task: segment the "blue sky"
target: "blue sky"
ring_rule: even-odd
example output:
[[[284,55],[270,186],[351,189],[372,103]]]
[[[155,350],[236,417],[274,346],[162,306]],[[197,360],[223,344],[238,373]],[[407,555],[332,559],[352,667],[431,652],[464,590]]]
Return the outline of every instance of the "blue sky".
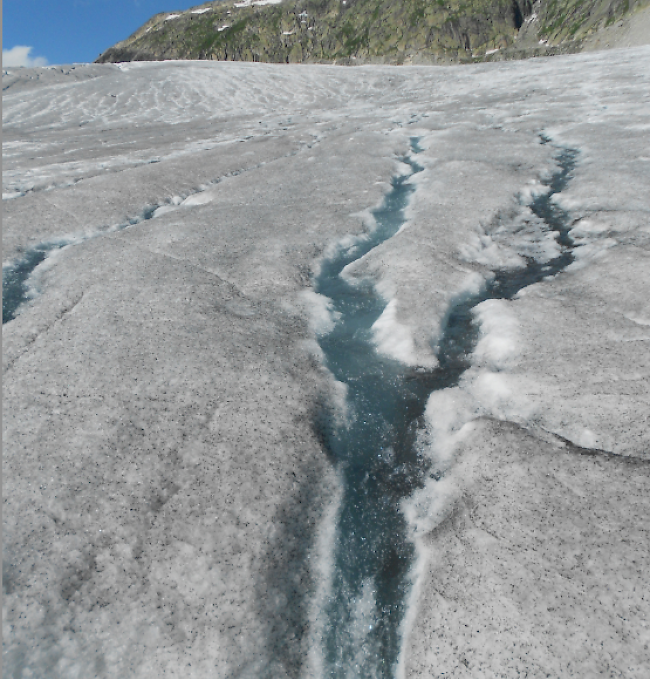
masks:
[[[17,61],[24,65],[62,64],[76,62],[93,62],[106,48],[127,37],[153,15],[159,12],[185,9],[202,4],[202,0],[3,0],[3,66]]]

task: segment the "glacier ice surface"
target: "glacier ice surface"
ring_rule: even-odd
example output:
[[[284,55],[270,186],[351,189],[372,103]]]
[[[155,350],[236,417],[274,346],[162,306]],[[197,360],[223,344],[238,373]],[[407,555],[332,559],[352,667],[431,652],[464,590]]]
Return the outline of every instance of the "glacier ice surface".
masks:
[[[433,396],[427,414],[430,451],[448,470],[437,495],[413,508],[420,558],[399,671],[405,676],[443,671],[459,677],[480,665],[492,672],[592,676],[606,667],[640,678],[649,662],[645,629],[650,554],[641,532],[648,518],[650,283],[649,48],[463,67],[361,67],[190,62],[5,69],[3,76],[3,257],[9,262],[40,242],[103,229],[107,233],[64,250],[39,278],[39,292],[4,329],[4,669],[10,676],[191,677],[319,676],[319,658],[314,649],[327,543],[340,483],[314,432],[314,409],[325,395],[340,402],[342,395],[316,359],[313,334],[328,324],[326,304],[304,295],[321,257],[345,237],[368,230],[368,210],[379,206],[411,136],[421,138],[421,166],[403,230],[345,271],[351,277],[371,277],[391,301],[390,323],[408,338],[402,357],[414,366],[432,366],[449,305],[500,267],[552,256],[556,248],[525,208],[554,167],[554,149],[538,137],[581,151],[576,174],[557,202],[573,216],[578,259],[568,271],[522,291],[514,300],[477,309],[481,335],[472,369],[456,388]],[[121,232],[109,231],[151,205],[170,204],[211,183],[206,194]]]

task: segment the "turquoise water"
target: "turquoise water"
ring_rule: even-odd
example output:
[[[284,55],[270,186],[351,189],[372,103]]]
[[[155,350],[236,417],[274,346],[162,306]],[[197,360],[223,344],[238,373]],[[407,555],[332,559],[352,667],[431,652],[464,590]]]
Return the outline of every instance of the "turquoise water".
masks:
[[[400,507],[402,500],[427,481],[431,473],[426,459],[417,452],[416,441],[419,430],[424,427],[423,415],[427,400],[432,391],[455,385],[469,365],[478,334],[472,315],[473,307],[488,298],[512,298],[521,288],[561,272],[573,259],[569,215],[552,203],[552,196],[566,188],[576,163],[577,151],[565,148],[558,157],[559,170],[548,182],[550,193],[535,199],[530,208],[556,232],[564,252],[546,265],[529,260],[525,269],[498,272],[481,293],[452,308],[438,350],[439,368],[421,373],[377,353],[372,342],[371,328],[386,306],[370,281],[349,283],[339,276],[343,268],[394,235],[404,223],[404,211],[415,188],[408,180],[422,169],[415,159],[420,150],[416,139],[411,139],[411,154],[402,160],[411,168],[409,175],[395,178],[382,206],[374,212],[377,228],[324,262],[314,284],[316,291],[330,298],[340,317],[331,333],[320,340],[327,366],[338,380],[348,385],[348,407],[353,416],[350,426],[338,427],[325,408],[320,419],[321,433],[345,483],[336,532],[333,583],[328,604],[324,607],[325,631],[322,641],[326,678],[393,678],[401,644],[400,629],[411,584],[410,571],[415,554]],[[27,252],[20,261],[3,268],[3,323],[11,320],[27,295],[26,281],[36,267],[54,250],[71,243],[63,242],[42,244]],[[123,228],[152,217],[156,208],[151,206],[139,218],[119,227]]]
[[[101,234],[101,230],[90,235],[60,239],[55,241],[39,243],[26,251],[21,257],[3,267],[2,276],[3,318],[2,323],[4,324],[14,319],[19,308],[23,304],[29,299],[29,291],[28,280],[37,266],[53,253],[58,250],[69,245],[79,245],[88,239]],[[119,231],[152,218],[156,210],[160,205],[146,207],[141,216],[130,220],[113,229]]]
[[[30,250],[19,260],[3,268],[2,284],[3,288],[3,324],[13,320],[19,306],[26,300],[28,291],[26,282],[33,271],[51,252],[52,248],[45,245],[41,245]]]
[[[337,379],[348,385],[348,407],[354,418],[349,427],[338,429],[325,423],[327,445],[342,473],[345,485],[337,532],[333,594],[325,614],[328,622],[324,648],[327,668],[326,677],[346,677],[354,666],[353,677],[389,676],[400,646],[398,628],[403,616],[403,604],[409,586],[408,571],[414,555],[413,546],[403,538],[407,528],[397,505],[419,483],[427,465],[415,452],[414,443],[422,401],[426,394],[419,382],[409,381],[403,365],[379,354],[373,349],[371,328],[386,306],[369,281],[351,284],[339,275],[343,268],[395,234],[404,223],[404,210],[415,187],[407,180],[422,169],[410,155],[403,159],[411,168],[410,174],[395,178],[381,208],[375,211],[376,230],[322,264],[315,286],[316,291],[330,298],[340,317],[332,332],[320,340],[327,366]],[[417,140],[412,139],[412,152],[418,152]]]
[[[559,272],[572,261],[568,214],[553,204],[551,197],[566,187],[576,162],[577,151],[564,149],[557,158],[560,169],[547,183],[551,192],[534,200],[530,207],[557,234],[563,253],[550,263],[540,264],[531,259],[523,270],[498,271],[483,291],[452,308],[438,350],[439,367],[429,372],[415,371],[378,353],[373,346],[371,328],[386,306],[370,281],[350,283],[340,276],[342,269],[394,235],[404,223],[404,210],[415,187],[408,180],[422,169],[413,158],[419,152],[418,139],[411,139],[411,154],[403,160],[412,168],[409,175],[395,178],[382,206],[374,212],[377,229],[324,262],[314,284],[315,290],[331,299],[334,311],[340,315],[332,332],[319,340],[329,371],[348,387],[347,404],[352,417],[349,426],[336,426],[326,409],[322,415],[322,432],[328,451],[340,470],[344,485],[334,548],[334,571],[331,595],[323,613],[326,622],[323,645],[326,678],[387,679],[394,677],[401,643],[400,628],[411,583],[410,572],[415,554],[399,504],[429,477],[429,466],[415,446],[428,397],[433,391],[454,386],[468,366],[479,333],[472,316],[472,307],[489,298],[511,298],[522,288]]]

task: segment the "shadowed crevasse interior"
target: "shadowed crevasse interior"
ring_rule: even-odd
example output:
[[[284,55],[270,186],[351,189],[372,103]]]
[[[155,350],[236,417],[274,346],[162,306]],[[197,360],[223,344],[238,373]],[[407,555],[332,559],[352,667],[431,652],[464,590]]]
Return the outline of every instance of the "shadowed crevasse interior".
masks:
[[[324,261],[314,283],[315,291],[329,298],[337,319],[333,331],[319,339],[327,367],[337,380],[347,385],[347,422],[342,424],[325,408],[321,418],[322,435],[328,451],[340,470],[344,486],[335,539],[332,589],[322,614],[324,618],[323,648],[324,676],[334,678],[387,678],[394,677],[401,645],[400,630],[411,582],[410,571],[416,553],[408,537],[408,528],[400,508],[401,502],[430,477],[430,465],[416,444],[428,397],[433,391],[454,386],[468,366],[479,334],[471,309],[489,298],[511,299],[520,289],[560,272],[573,261],[569,215],[554,203],[551,197],[566,187],[576,163],[577,150],[561,149],[557,158],[559,169],[546,183],[550,191],[535,198],[529,207],[556,234],[563,251],[558,257],[544,264],[529,258],[524,269],[498,271],[479,294],[466,298],[450,309],[445,330],[438,344],[439,367],[430,371],[416,370],[377,352],[372,341],[372,326],[387,305],[370,280],[353,281],[340,275],[345,267],[394,235],[404,223],[404,210],[415,188],[408,179],[422,169],[412,156],[420,151],[417,138],[411,138],[411,155],[403,159],[411,168],[410,174],[395,178],[382,206],[374,212],[377,229],[360,237]]]

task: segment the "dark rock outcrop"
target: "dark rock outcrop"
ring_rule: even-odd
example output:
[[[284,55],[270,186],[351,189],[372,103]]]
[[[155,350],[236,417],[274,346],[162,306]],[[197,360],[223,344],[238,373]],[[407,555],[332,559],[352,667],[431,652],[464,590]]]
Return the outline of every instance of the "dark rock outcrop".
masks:
[[[639,7],[648,5],[648,0],[522,0],[350,0],[286,0],[277,4],[260,4],[259,0],[231,1],[210,3],[186,12],[157,14],[130,37],[100,55],[98,62],[180,59],[238,60],[266,62],[405,63],[466,62],[515,58],[580,51],[584,39]]]

